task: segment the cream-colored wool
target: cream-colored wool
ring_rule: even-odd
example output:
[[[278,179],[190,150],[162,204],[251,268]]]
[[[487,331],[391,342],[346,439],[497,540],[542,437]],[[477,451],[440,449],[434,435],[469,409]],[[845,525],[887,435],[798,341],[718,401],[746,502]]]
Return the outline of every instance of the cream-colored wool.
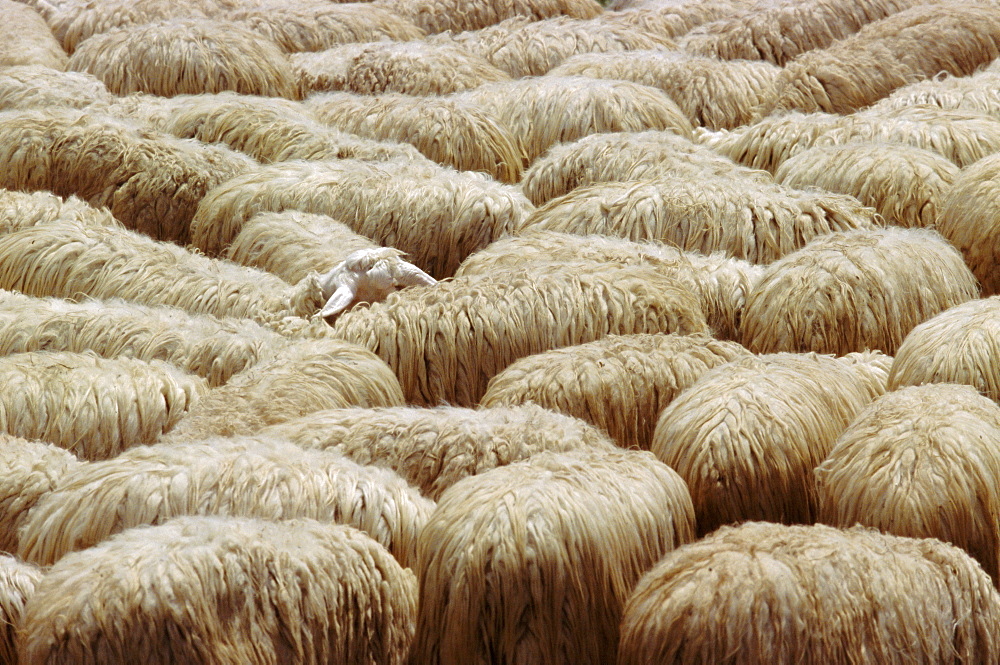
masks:
[[[278,439],[260,438],[211,438],[188,444],[163,444],[131,449],[110,460],[80,465],[61,474],[53,489],[41,496],[20,527],[18,554],[23,560],[49,566],[69,553],[96,545],[134,526],[161,524],[180,515],[212,515],[280,520],[305,518],[357,527],[389,550],[405,566],[412,566],[418,533],[432,512],[435,502],[423,497],[401,477],[388,469],[360,465],[335,450],[308,450]]]
[[[612,452],[538,453],[529,459],[462,480],[446,491],[419,536],[416,570],[420,585],[418,625],[408,662],[447,665],[488,662],[599,665],[615,662],[622,606],[642,574],[669,551],[694,539],[694,520],[688,491],[675,472],[645,451]]]
[[[945,383],[969,385],[1000,404],[1000,295],[986,298],[970,300],[952,307],[928,319],[911,330],[897,350],[888,376],[888,386],[891,391],[902,387],[936,383]]]
[[[662,176],[685,176],[696,178],[706,175],[727,176],[768,182],[772,180],[770,173],[745,167],[711,149],[699,145],[687,138],[668,131],[647,131],[643,132],[622,132],[593,134],[572,142],[554,145],[543,155],[536,159],[525,172],[520,185],[525,196],[537,206],[563,195],[580,186],[605,182],[640,180]]]
[[[674,175],[629,182],[611,182],[582,186],[539,207],[527,217],[517,230],[547,230],[578,234],[603,234],[635,241],[656,241],[672,244],[683,250],[710,254],[715,252],[765,265],[801,247],[814,238],[836,231],[873,228],[882,223],[874,208],[862,205],[855,197],[816,190],[800,190],[770,182],[760,182],[729,176],[698,176]]]
[[[273,355],[286,341],[283,337],[247,319],[221,319],[205,315],[193,315],[177,308],[165,307],[147,307],[124,301],[87,299],[72,301],[55,298],[36,298],[0,289],[0,355],[42,350],[77,352],[91,351],[105,358],[127,357],[145,361],[162,360],[206,379],[210,387],[222,385],[232,376]]]
[[[482,57],[514,78],[543,75],[573,56],[582,53],[598,53],[675,48],[675,43],[668,38],[641,30],[638,26],[602,20],[603,16],[591,19],[577,19],[563,16],[537,20],[520,17],[508,19],[496,25],[478,30],[446,35],[447,39]]]
[[[345,159],[319,162],[290,162],[262,167],[253,172],[232,179],[212,190],[201,202],[193,220],[191,243],[210,256],[222,254],[249,219],[260,212],[292,210],[329,216],[379,244],[394,247],[406,253],[409,260],[439,280],[452,275],[462,259],[514,230],[533,207],[515,187],[501,184],[484,175],[404,162],[375,163]]]
[[[799,153],[782,163],[775,172],[775,181],[786,186],[801,189],[816,187],[832,192],[851,195],[867,206],[875,208],[887,224],[908,227],[932,227],[936,225],[943,202],[960,170],[953,162],[933,151],[904,145],[881,143],[851,143],[831,146],[819,145]]]
[[[10,110],[58,106],[77,108],[111,103],[114,97],[99,80],[88,74],[77,72],[66,72],[39,65],[4,66],[0,71],[0,110]]]
[[[141,92],[168,97],[181,94],[213,93],[228,90],[246,94],[301,99],[301,91],[288,56],[274,42],[235,22],[191,18],[168,20],[138,25],[93,36],[80,44],[69,58],[68,69],[88,72],[102,81],[110,91],[118,95]]]
[[[637,132],[647,130],[668,130],[687,138],[692,138],[693,128],[687,117],[677,104],[659,89],[626,81],[604,80],[575,76],[565,77],[545,76],[524,78],[507,83],[486,84],[470,91],[455,94],[450,97],[489,110],[516,136],[522,140],[529,163],[557,143],[570,142],[591,134],[614,132]]]
[[[410,143],[431,160],[458,170],[483,172],[502,182],[515,183],[519,180],[526,160],[525,150],[514,128],[506,126],[490,104],[466,103],[456,96],[422,97],[392,93],[377,95],[362,95],[346,92],[315,93],[305,100],[304,107],[323,123],[342,131],[377,140],[389,140]]]
[[[658,17],[660,22],[674,27],[666,36],[680,37],[699,25],[724,18],[745,13],[751,5],[745,0],[611,0],[606,6],[609,11],[604,15],[621,16],[625,20],[636,20],[644,13],[652,14]],[[624,18],[632,14],[632,19]]]
[[[105,226],[122,228],[121,224],[107,209],[91,206],[76,196],[70,195],[64,199],[47,191],[28,192],[0,189],[0,235],[23,229],[55,222],[71,222],[86,226]]]
[[[978,71],[968,76],[952,76],[944,74],[900,88],[890,95],[866,109],[873,113],[888,112],[892,113],[900,109],[913,106],[931,106],[948,110],[965,110],[985,113],[1000,120],[1000,72],[987,70]]]
[[[962,550],[934,539],[901,538],[862,528],[843,530],[820,525],[790,526],[757,522],[721,530],[699,541],[671,552],[639,581],[626,606],[622,623],[618,665],[720,663],[750,665],[855,663],[861,665],[916,663],[987,663],[1000,659],[997,625],[1000,621],[1000,596],[981,567]]]
[[[53,444],[30,441],[4,433],[0,437],[0,552],[17,552],[19,529],[40,498],[53,490],[61,477],[72,469],[84,464],[68,451]]]
[[[892,356],[912,328],[938,313],[979,296],[979,285],[957,250],[932,229],[889,227],[882,229],[838,232],[815,238],[809,244],[769,265],[748,295],[741,322],[741,342],[756,354],[783,351],[843,354],[874,348]]]
[[[400,382],[386,363],[366,349],[354,344],[334,339],[301,340],[281,348],[270,358],[231,378],[226,385],[211,389],[163,441],[188,442],[216,436],[239,436],[253,434],[266,427],[324,410],[356,406],[365,407],[400,406],[405,404]]]
[[[0,132],[5,138],[0,147],[0,186],[10,189],[52,192],[60,196],[76,195],[96,207],[105,207],[126,226],[155,238],[185,244],[188,240],[188,226],[198,203],[208,190],[257,166],[255,160],[225,147],[181,140],[163,133],[147,131],[130,122],[85,110],[53,108],[0,112]]]
[[[697,296],[679,280],[648,266],[569,262],[561,264],[529,264],[519,271],[507,271],[491,276],[457,278],[428,287],[414,287],[389,295],[385,301],[345,312],[333,323],[333,335],[362,345],[379,355],[396,372],[409,404],[432,406],[446,404],[469,407],[479,402],[490,378],[516,359],[554,348],[592,341],[608,334],[671,332],[690,334],[709,331]]]
[[[5,386],[0,399],[0,431],[19,437],[50,442],[68,450],[83,459],[94,460],[112,457],[129,447],[152,443],[175,426],[208,392],[206,381],[161,361],[146,362],[128,358],[106,359],[89,352],[79,353],[48,351],[34,351],[0,357],[0,385]]]
[[[562,15],[585,19],[599,16],[604,10],[596,0],[397,0],[379,0],[376,6],[383,6],[411,20],[429,34],[451,31],[456,32],[482,29],[514,17],[523,17],[534,21]]]
[[[838,436],[872,400],[885,392],[886,364],[871,358],[845,360],[816,354],[773,354],[741,357],[706,371],[660,412],[651,440],[651,452],[681,475],[691,490],[700,535],[708,534],[720,526],[750,520],[810,524],[816,519],[817,501],[813,470],[827,456]],[[870,380],[875,373],[881,381]]]
[[[25,4],[11,0],[0,0],[0,15],[4,16],[0,28],[0,67],[31,65],[51,68],[57,70],[65,70],[68,62],[68,56],[54,36],[44,18],[34,9]]]
[[[385,93],[399,93],[419,96],[440,95],[472,89],[485,83],[510,80],[510,76],[484,58],[471,52],[464,47],[443,41],[417,40],[405,42],[382,42],[350,44],[319,52],[293,55],[291,59],[305,92],[345,91],[370,95]]]
[[[578,55],[568,59],[550,72],[550,76],[584,76],[602,79],[619,79],[659,88],[679,105],[693,125],[715,130],[733,128],[750,123],[754,118],[752,113],[770,94],[781,68],[763,61],[739,60],[724,60],[692,54],[679,50],[633,50],[628,52],[607,54],[601,53]]]
[[[610,335],[589,343],[556,349],[517,360],[490,380],[480,405],[490,408],[534,403],[546,408],[579,418],[605,431],[621,447],[648,450],[659,413],[676,397],[706,371],[716,366],[751,354],[736,342],[719,341],[707,335],[641,334],[637,335]]]
[[[69,663],[95,665],[111,662],[162,665],[227,662],[248,665],[316,664],[345,665],[402,665],[415,628],[417,589],[413,573],[401,567],[381,545],[354,528],[308,520],[273,521],[199,516],[179,517],[163,525],[131,529],[96,547],[66,556],[49,570],[25,605],[17,652],[21,663]]]
[[[44,574],[43,570],[33,565],[21,561],[7,554],[0,554],[0,662],[15,664],[19,663],[16,648],[16,631],[20,621],[26,601],[33,593],[38,583]]]
[[[859,524],[897,535],[918,538],[936,538],[966,550],[1000,585],[1000,406],[970,386],[939,383],[923,386],[907,386],[883,395],[858,415],[815,471],[819,502],[818,521],[842,527]]]
[[[992,154],[968,166],[959,173],[944,199],[937,228],[944,237],[961,252],[966,262],[979,281],[984,296],[1000,295],[1000,268],[997,261],[998,253],[997,239],[1000,234],[1000,201],[996,195],[1000,190],[1000,154]]]
[[[718,338],[738,341],[738,325],[747,295],[766,267],[718,254],[704,255],[694,252],[685,252],[673,246],[654,242],[635,242],[603,235],[581,235],[551,231],[533,230],[500,239],[468,257],[459,267],[456,276],[496,275],[501,272],[520,271],[531,263],[556,263],[580,261],[629,265],[648,265],[664,275],[678,280],[698,295],[709,326]]]
[[[218,317],[248,318],[262,324],[274,323],[286,317],[308,317],[319,312],[329,295],[324,295],[318,274],[310,275],[293,287],[274,275],[219,259],[210,258],[171,243],[157,241],[135,232],[115,227],[84,226],[73,222],[53,222],[20,230],[0,237],[0,289],[15,290],[38,297],[76,298],[83,296],[99,299],[118,298],[143,305],[176,307],[193,314],[206,314]]]
[[[341,44],[384,40],[402,42],[419,39],[425,36],[425,32],[411,21],[383,6],[370,2],[332,2],[328,0],[297,0],[293,4],[281,0],[255,0],[251,3],[230,10],[221,15],[224,20],[233,22],[266,38],[288,53],[321,51]]]
[[[279,438],[303,447],[335,450],[362,464],[390,467],[432,500],[438,500],[443,492],[462,479],[526,459],[543,451],[566,452],[575,450],[614,451],[615,447],[605,434],[580,420],[557,413],[533,404],[475,409],[448,406],[426,407],[357,408],[322,411],[261,430],[258,435]]]

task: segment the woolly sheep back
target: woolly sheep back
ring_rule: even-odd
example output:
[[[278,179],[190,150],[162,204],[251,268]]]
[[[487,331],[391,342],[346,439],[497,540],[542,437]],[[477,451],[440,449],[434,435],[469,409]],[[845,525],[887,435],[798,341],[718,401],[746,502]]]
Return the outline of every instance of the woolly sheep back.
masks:
[[[0,235],[35,226],[58,222],[71,222],[86,226],[105,226],[121,228],[121,223],[106,209],[92,206],[74,195],[63,198],[46,191],[28,192],[0,189]]]
[[[940,75],[899,88],[890,95],[868,108],[870,112],[894,111],[914,106],[931,106],[948,110],[969,110],[988,114],[1000,120],[1000,72],[991,71],[987,69],[965,76]]]
[[[77,108],[110,104],[114,98],[101,81],[89,74],[77,72],[68,72],[38,65],[5,66],[0,71],[0,110],[13,110],[54,106]]]
[[[456,32],[481,29],[514,17],[524,17],[535,21],[562,15],[577,18],[593,18],[605,11],[596,0],[448,0],[380,0],[380,5],[385,6],[411,20],[429,34],[451,31]]]
[[[25,604],[34,591],[44,574],[40,568],[21,561],[12,556],[0,553],[0,662],[15,664],[19,662],[16,647],[16,632],[21,620]]]
[[[945,238],[961,252],[966,263],[975,275],[981,286],[983,295],[990,296],[1000,293],[1000,272],[997,268],[997,240],[1000,235],[1000,221],[997,194],[1000,190],[1000,155],[989,155],[960,171],[944,199],[937,229]]]
[[[22,3],[11,0],[0,0],[0,12],[4,19],[0,27],[0,69],[12,66],[32,65],[48,67],[57,70],[65,70],[68,62],[68,56],[53,34],[43,17],[34,9]]]
[[[284,663],[355,665],[402,665],[414,628],[417,590],[412,572],[402,568],[375,540],[350,527],[307,520],[271,521],[212,517],[179,517],[163,525],[131,529],[96,547],[64,557],[48,571],[25,606],[18,653],[23,663],[60,662],[94,665],[111,660],[151,664],[240,662],[250,665],[277,665]]]

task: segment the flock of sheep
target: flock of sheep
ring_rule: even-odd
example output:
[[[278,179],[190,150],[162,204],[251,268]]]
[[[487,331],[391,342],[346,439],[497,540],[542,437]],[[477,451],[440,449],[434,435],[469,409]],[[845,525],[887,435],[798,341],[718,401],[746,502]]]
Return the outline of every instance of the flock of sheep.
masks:
[[[0,664],[409,665],[907,664],[1000,662],[1000,65],[1000,3],[996,0],[615,0],[606,7],[589,0],[0,0]]]

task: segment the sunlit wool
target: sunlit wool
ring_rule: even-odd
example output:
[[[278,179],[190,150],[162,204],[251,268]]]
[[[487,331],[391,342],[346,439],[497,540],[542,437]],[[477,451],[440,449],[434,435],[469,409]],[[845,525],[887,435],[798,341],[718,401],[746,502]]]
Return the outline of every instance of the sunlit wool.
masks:
[[[1000,271],[997,260],[998,252],[997,240],[1000,235],[1000,202],[997,195],[1000,190],[1000,155],[995,154],[983,158],[964,169],[959,173],[944,200],[937,228],[940,233],[961,252],[966,262],[979,281],[984,296],[990,296],[1000,293]]]

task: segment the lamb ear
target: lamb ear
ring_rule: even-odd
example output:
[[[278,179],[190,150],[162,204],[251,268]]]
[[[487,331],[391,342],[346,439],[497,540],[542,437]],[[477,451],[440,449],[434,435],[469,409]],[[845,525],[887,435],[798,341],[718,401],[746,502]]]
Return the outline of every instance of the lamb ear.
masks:
[[[335,292],[330,297],[323,308],[320,313],[321,317],[326,317],[338,314],[348,307],[355,298],[355,291],[350,285],[344,284],[337,288]]]
[[[398,267],[395,281],[398,286],[415,286],[424,285],[429,286],[434,285],[438,282],[432,277],[418,267],[408,262],[401,262]]]

